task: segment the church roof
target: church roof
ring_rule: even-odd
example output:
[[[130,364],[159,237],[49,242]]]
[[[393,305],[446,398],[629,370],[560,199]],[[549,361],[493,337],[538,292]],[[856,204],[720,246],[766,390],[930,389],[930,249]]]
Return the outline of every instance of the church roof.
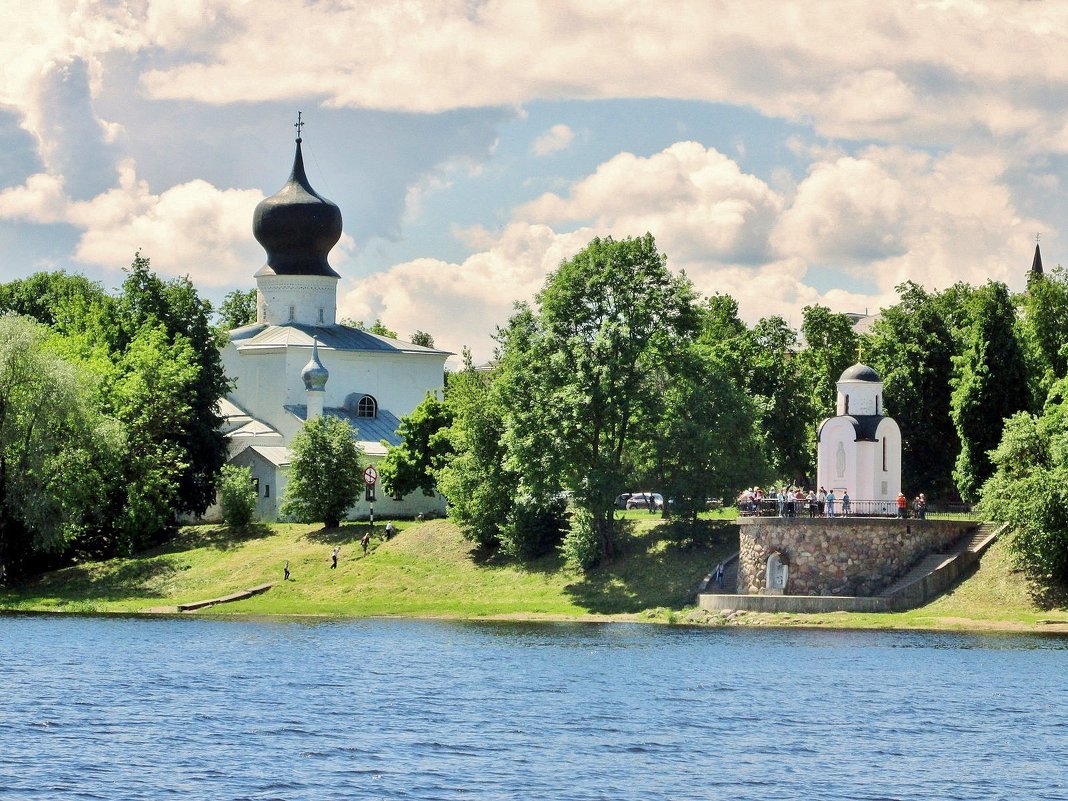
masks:
[[[869,366],[858,362],[844,371],[840,376],[839,381],[844,381],[881,382],[881,379],[876,371]]]
[[[357,437],[365,452],[371,455],[382,455],[386,451],[380,444],[383,440],[391,446],[398,446],[404,441],[397,432],[401,422],[393,413],[379,407],[376,417],[358,417],[344,408],[330,407],[323,410],[323,414],[347,421],[357,432]],[[307,420],[307,405],[285,405],[284,409],[303,421]]]
[[[342,219],[339,207],[313,189],[306,175],[301,150],[301,140],[298,136],[292,171],[286,184],[274,195],[261,201],[254,211],[253,234],[267,252],[267,262],[255,275],[294,275],[340,277],[329,265],[327,258],[330,251],[340,238],[342,231]]]
[[[877,441],[877,433],[880,423],[891,419],[883,415],[844,415],[837,417],[824,419],[817,433],[817,441],[821,438],[823,427],[833,420],[842,419],[848,420],[853,425],[856,436],[855,441],[866,441],[873,442]]]
[[[263,322],[229,331],[230,339],[238,349],[296,346],[312,347],[316,338],[321,347],[332,350],[353,351],[437,354],[447,356],[450,352],[425,347],[381,336],[344,325],[317,326],[295,323],[283,325],[270,325]]]
[[[259,455],[275,466],[280,467],[288,466],[292,460],[292,453],[289,448],[282,446],[267,446],[253,445],[246,449]]]

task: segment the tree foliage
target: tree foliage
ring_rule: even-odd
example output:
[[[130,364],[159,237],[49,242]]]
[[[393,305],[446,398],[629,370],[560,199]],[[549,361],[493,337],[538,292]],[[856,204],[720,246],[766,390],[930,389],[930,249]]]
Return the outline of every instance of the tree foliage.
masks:
[[[92,389],[95,377],[59,357],[49,346],[47,329],[25,317],[0,315],[0,562],[10,574],[19,574],[28,568],[35,554],[60,552],[72,542],[99,512],[101,485],[123,456],[123,432],[95,406]]]
[[[330,416],[321,416],[306,422],[291,444],[292,458],[281,512],[283,516],[302,522],[323,522],[326,527],[336,527],[357,500],[362,486],[363,456],[355,438],[356,432],[347,421]]]
[[[951,397],[955,371],[956,339],[947,319],[946,308],[960,293],[955,291],[948,299],[929,293],[919,284],[907,282],[898,286],[899,303],[883,309],[865,342],[865,357],[883,378],[885,409],[898,421],[902,434],[902,484],[935,498],[952,496],[956,491],[952,474],[959,446],[951,412]]]
[[[218,311],[219,319],[219,329],[227,331],[254,323],[257,318],[257,292],[254,288],[246,291],[238,290],[233,290],[225,296]]]
[[[671,274],[651,235],[619,241],[597,238],[548,276],[544,289],[537,297],[537,310],[520,307],[503,338],[500,365],[509,464],[520,476],[520,496],[533,499],[553,498],[561,488],[571,491],[574,503],[592,515],[602,557],[611,556],[614,549],[613,500],[627,480],[624,462],[625,447],[644,425],[640,417],[642,397],[657,392],[655,367],[696,334],[698,321],[692,288],[687,278]]]
[[[404,441],[399,445],[389,447],[386,456],[378,465],[380,478],[385,492],[398,497],[420,490],[427,496],[433,496],[436,490],[435,471],[443,467],[453,452],[447,429],[452,423],[452,415],[447,404],[428,392],[423,402],[401,420],[398,433]]]
[[[258,495],[257,489],[253,483],[251,468],[231,465],[224,465],[221,471],[219,492],[221,509],[224,521],[232,529],[238,530],[246,528],[255,518]]]
[[[980,486],[994,471],[989,454],[1000,442],[1005,420],[1019,411],[1030,409],[1026,363],[1015,330],[1015,310],[1006,285],[990,281],[972,297],[972,321],[964,353],[960,360],[960,380],[952,396],[952,416],[962,446],[953,473],[960,495],[967,500],[977,500]]]
[[[434,348],[435,344],[433,336],[430,334],[421,330],[416,330],[411,336],[409,341],[413,344],[429,348]]]
[[[1063,584],[1068,583],[1068,379],[1062,379],[1052,386],[1041,416],[1021,411],[1006,421],[1001,441],[991,455],[995,471],[982,487],[981,512],[992,519],[1011,522],[1015,530],[1009,544],[1019,562],[1035,576]]]

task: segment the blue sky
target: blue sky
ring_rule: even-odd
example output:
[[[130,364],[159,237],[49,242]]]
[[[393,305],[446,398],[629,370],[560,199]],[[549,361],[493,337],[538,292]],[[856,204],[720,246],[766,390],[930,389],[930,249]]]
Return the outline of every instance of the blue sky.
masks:
[[[342,208],[346,234],[330,259],[340,274],[340,316],[382,321],[405,337],[418,329],[432,333],[440,347],[490,357],[494,327],[505,322],[513,301],[532,298],[551,269],[597,235],[654,235],[673,268],[686,271],[701,292],[733,294],[748,322],[775,313],[798,325],[803,307],[818,302],[836,311],[874,310],[895,300],[894,286],[909,278],[936,290],[957,281],[1003,280],[1021,290],[1039,231],[1047,266],[1060,262],[1060,230],[1068,204],[1062,179],[1068,151],[1068,4],[1033,2],[611,2],[434,0],[390,3],[211,0],[46,1],[6,0],[0,43],[0,281],[54,268],[80,272],[113,288],[139,248],[164,276],[188,275],[213,302],[230,290],[250,288],[264,255],[250,233],[253,208],[284,183],[291,165],[296,111],[304,113],[304,152],[310,180]]]

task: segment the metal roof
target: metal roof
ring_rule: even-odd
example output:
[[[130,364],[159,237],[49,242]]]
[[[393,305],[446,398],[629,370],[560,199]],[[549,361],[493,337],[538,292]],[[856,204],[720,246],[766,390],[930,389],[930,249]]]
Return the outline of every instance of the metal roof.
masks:
[[[251,325],[229,331],[230,339],[238,349],[265,347],[311,347],[316,337],[321,348],[342,351],[357,351],[391,353],[420,353],[448,356],[451,352],[421,346],[381,336],[345,325],[316,326],[297,323],[282,325],[269,325],[264,322]]]
[[[379,407],[377,417],[359,417],[342,408],[329,407],[322,410],[325,415],[348,421],[357,431],[359,440],[373,443],[377,443],[383,440],[392,446],[398,446],[404,440],[396,433],[401,421],[393,414]],[[293,414],[302,421],[307,419],[307,405],[284,405],[285,410]]]

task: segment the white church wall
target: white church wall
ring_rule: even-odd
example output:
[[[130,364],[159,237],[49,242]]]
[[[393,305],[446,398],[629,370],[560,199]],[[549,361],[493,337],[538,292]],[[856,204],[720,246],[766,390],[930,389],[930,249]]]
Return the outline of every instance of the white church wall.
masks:
[[[275,325],[283,325],[290,323],[327,326],[336,323],[336,294],[337,278],[326,276],[263,276],[257,278],[257,321]]]

